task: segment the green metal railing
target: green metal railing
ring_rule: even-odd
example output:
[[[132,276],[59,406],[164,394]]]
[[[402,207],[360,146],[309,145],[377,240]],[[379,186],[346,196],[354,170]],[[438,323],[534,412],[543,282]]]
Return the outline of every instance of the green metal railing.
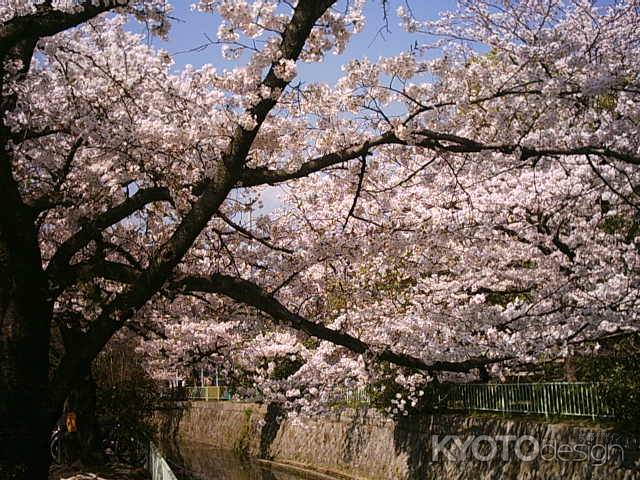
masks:
[[[231,400],[231,391],[229,387],[225,386],[203,386],[199,387],[185,387],[186,399],[197,401],[210,401]]]
[[[600,385],[596,383],[576,382],[483,384],[442,384],[438,392],[438,404],[448,411],[485,411],[552,416],[573,416],[599,418],[613,417],[614,413],[605,400]],[[331,398],[331,403],[369,404],[372,398],[368,386],[354,390],[340,389]]]
[[[362,388],[354,389],[340,388],[336,389],[330,397],[330,402],[333,403],[360,404],[368,404],[371,402],[370,387],[360,387]]]
[[[553,416],[610,417],[614,414],[603,398],[599,385],[595,383],[575,382],[577,383],[558,382],[552,383],[481,384],[459,384],[451,385],[448,394],[447,402],[448,408],[453,410],[490,411],[510,413],[533,414]]]
[[[552,416],[571,416],[601,418],[613,417],[614,413],[603,397],[601,385],[596,383],[576,382],[554,382],[550,383],[471,384],[443,384],[438,394],[439,403],[445,410],[456,411],[484,411]],[[223,386],[184,387],[185,400],[208,401],[231,400],[231,387]],[[370,404],[372,397],[370,387],[364,387],[357,389],[340,388],[334,391],[330,396],[330,403],[345,403],[353,406]]]

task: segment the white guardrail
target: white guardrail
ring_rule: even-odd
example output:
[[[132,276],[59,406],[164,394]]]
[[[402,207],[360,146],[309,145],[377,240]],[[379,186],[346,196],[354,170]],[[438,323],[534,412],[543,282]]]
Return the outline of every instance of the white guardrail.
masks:
[[[151,442],[149,444],[149,452],[148,469],[151,475],[151,480],[177,480],[177,478],[166,461],[163,457],[159,449]]]

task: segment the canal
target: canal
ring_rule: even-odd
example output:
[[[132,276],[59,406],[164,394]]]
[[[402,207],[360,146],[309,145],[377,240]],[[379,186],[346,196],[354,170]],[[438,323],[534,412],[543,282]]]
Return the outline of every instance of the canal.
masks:
[[[244,458],[230,451],[217,449],[200,443],[182,441],[174,444],[162,444],[161,449],[164,457],[174,473],[179,480],[295,480],[308,479],[312,477],[295,474],[265,467],[248,458]]]

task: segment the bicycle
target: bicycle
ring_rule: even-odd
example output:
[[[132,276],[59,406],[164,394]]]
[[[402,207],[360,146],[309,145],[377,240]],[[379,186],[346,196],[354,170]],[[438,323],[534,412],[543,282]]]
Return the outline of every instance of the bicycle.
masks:
[[[51,434],[49,444],[49,449],[52,459],[56,464],[60,465],[72,463],[79,458],[77,451],[69,441],[68,437],[68,433],[65,427],[61,425],[58,425]]]
[[[148,454],[148,442],[145,442],[139,433],[126,428],[119,423],[115,423],[108,429],[108,433],[103,438],[103,450],[108,458],[133,466],[143,466],[147,460]]]
[[[102,449],[109,461],[115,461],[133,466],[143,466],[148,458],[148,443],[138,434],[122,427],[118,422],[107,427],[107,434],[102,437]],[[50,437],[49,446],[50,455],[54,463],[60,465],[69,464],[79,459],[79,449],[77,443],[77,439],[70,436],[76,434],[68,432],[64,425],[57,425]]]

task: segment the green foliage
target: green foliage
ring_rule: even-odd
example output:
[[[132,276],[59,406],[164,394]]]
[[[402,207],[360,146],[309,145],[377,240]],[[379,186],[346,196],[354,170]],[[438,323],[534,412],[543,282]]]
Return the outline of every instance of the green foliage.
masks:
[[[509,266],[514,268],[533,269],[537,268],[538,264],[535,260],[527,259],[518,259],[520,260],[515,260],[511,262],[510,262]]]
[[[379,298],[384,296],[393,297],[397,299],[410,288],[416,285],[417,281],[416,279],[405,274],[407,267],[406,261],[400,260],[395,261],[393,267],[389,267],[381,277],[371,281],[367,287],[367,293],[374,298]],[[325,299],[326,307],[329,312],[335,313],[341,310],[348,309],[354,296],[353,288],[349,283],[348,278],[345,282],[337,279],[328,279],[326,285],[326,292]],[[368,270],[362,269],[358,275],[366,275]]]
[[[270,363],[274,364],[273,370],[269,376],[272,380],[283,380],[288,378],[300,369],[305,363],[302,359],[296,356],[278,356],[276,357],[271,357],[265,358],[261,361],[260,368],[266,369]]]
[[[251,419],[253,412],[252,408],[248,408],[244,410],[244,415],[243,422],[241,427],[237,438],[233,446],[233,451],[242,456],[247,456],[249,452],[250,437],[251,431]]]
[[[372,407],[384,412],[393,411],[397,406],[398,395],[407,402],[404,409],[409,414],[425,414],[442,412],[446,410],[447,406],[448,385],[446,384],[433,381],[416,386],[415,390],[412,392],[396,382],[392,376],[388,377],[371,385],[369,392]],[[416,404],[413,407],[410,402],[410,398],[416,400]]]
[[[303,360],[298,358],[292,359],[288,357],[283,358],[279,358],[274,360],[276,365],[273,372],[272,377],[275,380],[283,380],[289,377],[299,370],[305,362]]]
[[[619,215],[612,215],[604,218],[599,227],[605,232],[609,234],[619,234],[626,233],[629,227],[628,222],[623,216]]]
[[[632,242],[640,231],[640,223],[633,216],[618,214],[608,215],[600,222],[599,227],[602,231],[612,235],[620,235],[624,236],[626,242]],[[610,202],[606,200],[601,200],[600,205],[601,213],[604,215],[611,211],[612,206]],[[637,197],[637,191],[636,194],[631,194],[631,197]]]
[[[615,412],[615,421],[626,430],[640,431],[640,378],[637,374],[640,370],[640,335],[635,334],[623,337],[599,341],[599,354],[578,356],[570,359],[576,380],[582,382],[595,382],[600,384],[600,391],[608,407]],[[561,381],[565,380],[567,369],[566,363],[561,362],[548,362],[542,364],[543,370],[540,381]]]
[[[327,309],[331,312],[336,312],[343,309],[347,308],[348,306],[349,293],[344,290],[340,282],[328,282],[326,289],[327,293],[325,298]]]
[[[616,92],[608,92],[595,96],[595,108],[600,111],[613,111],[616,109],[618,101],[618,96]]]
[[[396,394],[400,393],[401,394],[405,393],[401,386],[394,381],[392,377],[387,377],[371,385],[370,390],[371,405],[375,408],[382,411],[392,407],[392,400],[396,398]]]
[[[401,269],[387,271],[385,274],[382,281],[376,282],[374,288],[376,291],[388,293],[400,293],[411,287],[416,285],[416,281],[415,278],[403,276]]]
[[[255,389],[255,372],[253,369],[243,368],[235,365],[225,373],[226,379],[228,384],[232,389],[232,393],[247,391],[251,391]]]
[[[598,382],[606,403],[615,413],[615,419],[623,428],[634,431],[640,431],[640,377],[638,373],[640,369],[640,356],[636,354],[626,355],[615,355],[582,357],[576,361],[579,380]]]
[[[487,295],[486,300],[489,305],[498,305],[504,307],[516,300],[521,300],[525,302],[531,301],[533,297],[532,293],[528,292],[520,292],[516,293],[506,292],[492,292]]]
[[[315,349],[319,347],[320,345],[320,340],[314,337],[308,337],[303,340],[302,339],[302,344],[305,348],[310,349]]]
[[[540,375],[535,377],[534,381],[544,382],[565,381],[566,373],[565,365],[563,362],[555,361],[546,361],[540,364],[541,370]]]

